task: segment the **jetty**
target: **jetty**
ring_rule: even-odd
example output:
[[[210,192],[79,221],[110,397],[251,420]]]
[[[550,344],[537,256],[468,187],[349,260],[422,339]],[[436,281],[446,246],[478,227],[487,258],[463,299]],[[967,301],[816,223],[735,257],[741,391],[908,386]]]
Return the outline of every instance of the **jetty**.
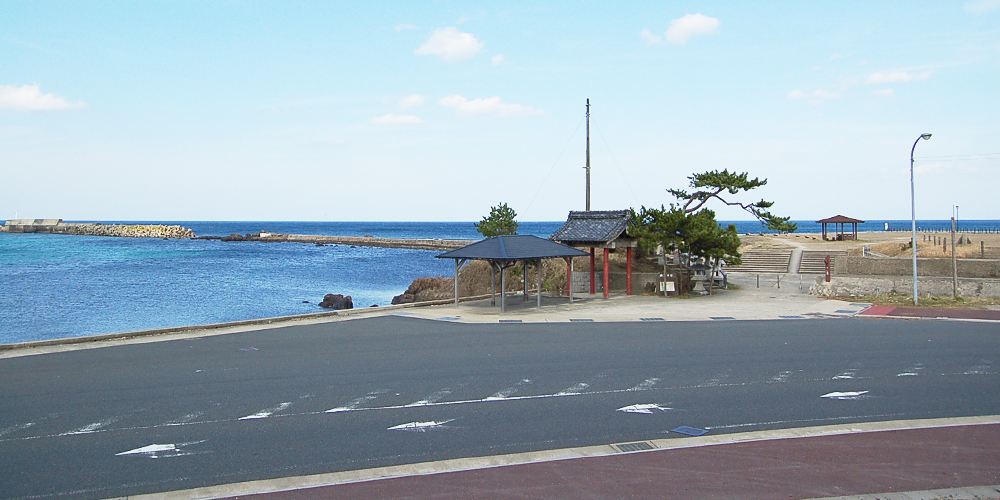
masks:
[[[358,236],[314,235],[286,234],[264,231],[242,234],[235,233],[227,236],[197,236],[193,230],[177,225],[77,223],[67,223],[60,219],[13,219],[0,226],[0,233],[60,234],[67,235],[150,238],[167,238],[232,241],[250,241],[270,243],[290,242],[320,245],[335,245],[376,247],[444,251],[454,250],[474,242],[474,240],[396,238],[375,237],[370,235]]]
[[[195,239],[218,239],[224,241],[254,241],[275,243],[284,242],[304,243],[319,245],[342,245],[426,250],[447,251],[460,248],[474,242],[474,240],[391,238],[375,237],[370,235],[358,236],[312,235],[285,234],[262,231],[262,232],[242,235],[236,234],[221,237],[215,236],[200,236]]]
[[[191,238],[196,235],[192,230],[178,225],[136,224],[70,223],[66,223],[61,219],[15,219],[6,221],[4,225],[0,227],[0,232],[15,233],[32,233],[119,237],[172,238]]]

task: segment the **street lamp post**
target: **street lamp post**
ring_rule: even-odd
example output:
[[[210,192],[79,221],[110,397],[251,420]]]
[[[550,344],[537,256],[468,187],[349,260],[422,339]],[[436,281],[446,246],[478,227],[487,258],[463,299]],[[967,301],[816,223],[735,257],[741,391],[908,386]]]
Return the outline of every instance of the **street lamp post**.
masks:
[[[914,156],[915,147],[920,139],[927,140],[931,138],[931,133],[924,133],[915,141],[911,150],[911,163],[910,170],[911,192],[911,218],[912,240],[912,255],[913,301],[914,305],[918,305],[919,301],[918,297],[917,254],[916,228],[915,221],[915,208],[914,185]]]

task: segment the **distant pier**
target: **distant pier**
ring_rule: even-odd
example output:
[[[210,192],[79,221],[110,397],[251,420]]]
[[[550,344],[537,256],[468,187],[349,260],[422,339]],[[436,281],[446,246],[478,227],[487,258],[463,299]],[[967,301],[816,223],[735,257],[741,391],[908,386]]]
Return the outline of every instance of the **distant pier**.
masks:
[[[369,236],[339,236],[284,234],[264,231],[244,234],[233,234],[226,236],[196,236],[193,230],[177,225],[76,223],[67,223],[59,219],[17,219],[8,221],[0,228],[0,232],[15,233],[52,234],[118,237],[162,238],[183,238],[208,240],[269,242],[267,243],[289,242],[322,245],[344,245],[443,251],[453,250],[474,242],[470,240],[389,238]]]

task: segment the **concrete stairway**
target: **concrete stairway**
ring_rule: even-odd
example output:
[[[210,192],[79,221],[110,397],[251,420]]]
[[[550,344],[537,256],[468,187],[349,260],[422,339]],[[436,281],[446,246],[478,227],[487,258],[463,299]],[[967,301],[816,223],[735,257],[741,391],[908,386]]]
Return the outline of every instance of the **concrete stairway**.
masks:
[[[799,274],[825,274],[825,257],[828,255],[833,259],[837,257],[846,255],[845,251],[808,251],[803,251],[801,263],[798,270]]]
[[[787,273],[790,258],[792,253],[790,249],[768,249],[764,250],[750,250],[743,252],[742,257],[743,263],[739,266],[729,266],[722,268],[727,272],[773,273]]]

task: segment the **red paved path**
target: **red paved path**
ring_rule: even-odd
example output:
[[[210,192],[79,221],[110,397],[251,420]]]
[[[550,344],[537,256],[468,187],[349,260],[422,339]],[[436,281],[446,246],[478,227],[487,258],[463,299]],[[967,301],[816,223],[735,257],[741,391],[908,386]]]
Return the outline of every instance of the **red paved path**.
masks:
[[[876,305],[870,307],[861,313],[861,315],[868,315],[902,317],[913,317],[936,318],[940,317],[962,319],[1000,320],[1000,311],[984,310],[931,308],[909,307],[881,306]]]
[[[251,498],[271,500],[306,500],[325,498],[401,499],[523,499],[712,498],[783,499],[865,494],[1000,484],[1000,425],[980,425],[777,440],[627,454],[392,479],[258,495]]]

